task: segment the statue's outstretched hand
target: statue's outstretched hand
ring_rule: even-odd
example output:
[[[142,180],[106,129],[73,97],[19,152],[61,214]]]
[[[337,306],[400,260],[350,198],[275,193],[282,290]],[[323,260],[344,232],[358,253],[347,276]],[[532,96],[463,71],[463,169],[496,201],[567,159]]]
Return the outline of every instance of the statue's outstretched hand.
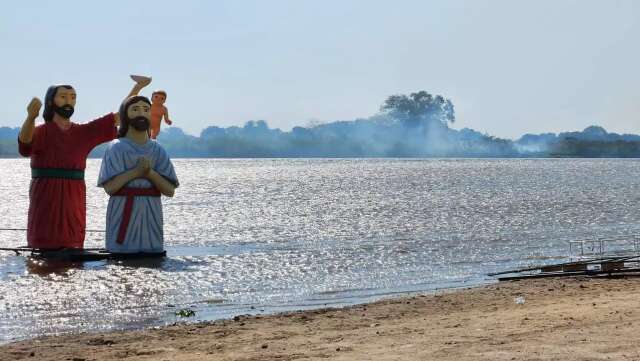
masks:
[[[30,102],[27,107],[28,116],[34,119],[38,117],[39,115],[40,110],[42,106],[42,102],[36,97],[34,97]]]

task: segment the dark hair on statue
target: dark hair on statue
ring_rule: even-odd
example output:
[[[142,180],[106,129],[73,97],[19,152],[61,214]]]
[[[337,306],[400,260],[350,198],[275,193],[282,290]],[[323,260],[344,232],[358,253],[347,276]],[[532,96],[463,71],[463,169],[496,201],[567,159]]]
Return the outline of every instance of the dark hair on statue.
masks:
[[[44,104],[43,117],[46,122],[52,121],[54,114],[54,106],[55,108],[54,99],[58,89],[62,87],[66,89],[73,89],[72,85],[53,85],[48,88],[44,100]]]
[[[130,120],[127,115],[127,111],[130,106],[135,103],[142,101],[146,103],[151,107],[151,103],[149,99],[143,96],[133,96],[124,100],[119,108],[120,126],[118,130],[118,138],[125,137],[128,131],[129,127],[129,122]]]

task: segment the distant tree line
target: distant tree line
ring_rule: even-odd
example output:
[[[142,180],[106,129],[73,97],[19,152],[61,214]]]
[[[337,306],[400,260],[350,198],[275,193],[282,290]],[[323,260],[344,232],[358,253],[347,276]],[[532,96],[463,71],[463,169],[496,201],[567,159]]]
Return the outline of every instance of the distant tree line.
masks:
[[[376,115],[366,118],[295,127],[290,132],[270,128],[265,120],[250,120],[241,127],[233,126],[224,128],[215,126],[206,127],[198,137],[186,134],[178,127],[166,127],[157,138],[173,157],[412,157],[640,157],[640,135],[608,133],[602,127],[592,126],[581,132],[551,133],[537,135],[527,134],[516,141],[494,137],[467,128],[456,130],[449,127],[455,120],[454,104],[448,99],[422,91],[405,95],[392,95],[387,98]],[[18,128],[0,127],[0,157],[16,157]],[[100,145],[90,155],[100,157],[106,145]]]

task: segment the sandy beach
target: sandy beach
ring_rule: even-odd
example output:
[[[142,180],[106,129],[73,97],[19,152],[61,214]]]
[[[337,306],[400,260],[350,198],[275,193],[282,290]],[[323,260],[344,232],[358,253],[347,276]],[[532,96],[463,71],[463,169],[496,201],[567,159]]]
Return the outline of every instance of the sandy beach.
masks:
[[[0,359],[5,360],[244,360],[559,360],[640,360],[640,349],[637,345],[637,336],[640,331],[640,278],[566,278],[509,282],[468,289],[443,291],[432,294],[407,296],[347,308],[297,312],[266,316],[243,316],[230,320],[192,324],[180,324],[158,329],[49,337],[13,343],[0,347]]]

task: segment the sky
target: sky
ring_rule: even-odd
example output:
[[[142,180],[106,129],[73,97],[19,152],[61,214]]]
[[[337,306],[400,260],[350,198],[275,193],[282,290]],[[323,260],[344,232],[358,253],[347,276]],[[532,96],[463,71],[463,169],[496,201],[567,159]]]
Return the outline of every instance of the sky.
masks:
[[[79,95],[73,121],[85,122],[117,108],[133,84],[128,74],[152,75],[153,83],[141,93],[149,97],[153,89],[164,89],[168,93],[167,106],[175,126],[197,136],[204,127],[242,125],[249,120],[266,120],[270,126],[285,130],[314,123],[365,118],[374,115],[388,96],[425,90],[452,100],[456,108],[455,129],[467,127],[499,137],[515,139],[523,134],[580,130],[595,124],[618,133],[640,133],[640,1],[499,0],[387,1],[364,0],[174,1],[67,1],[4,1],[0,6],[0,97],[6,104],[0,108],[0,126],[20,126],[26,115],[26,106],[32,96],[43,98],[48,86],[59,82],[73,85]]]

